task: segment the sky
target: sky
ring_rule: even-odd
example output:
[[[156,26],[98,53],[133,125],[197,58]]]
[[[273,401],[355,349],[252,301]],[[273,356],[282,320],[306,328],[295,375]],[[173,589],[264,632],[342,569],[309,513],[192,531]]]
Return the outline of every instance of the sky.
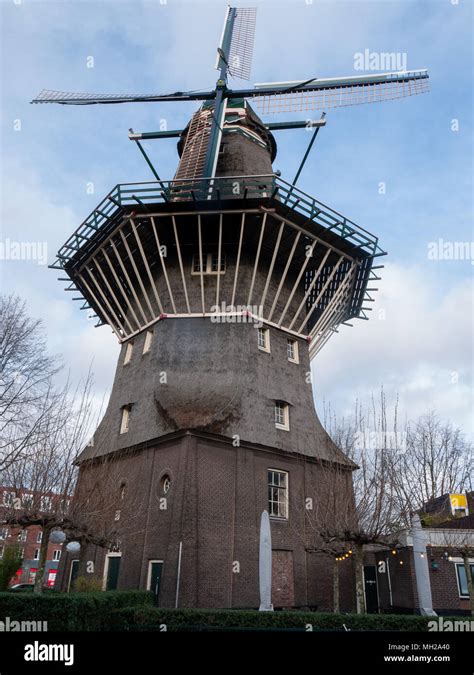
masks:
[[[315,403],[320,415],[327,404],[340,417],[352,414],[356,399],[365,402],[383,386],[390,403],[398,396],[401,414],[410,420],[431,410],[473,436],[473,275],[472,2],[465,0],[375,0],[367,1],[284,0],[234,3],[258,7],[251,83],[356,75],[357,53],[393,53],[405,60],[407,69],[429,68],[431,93],[395,101],[330,110],[297,186],[378,236],[387,253],[369,321],[356,321],[333,336],[313,362]],[[178,103],[75,107],[28,104],[41,89],[102,93],[160,93],[212,88],[218,75],[213,66],[227,3],[223,1],[87,1],[1,0],[1,22],[0,283],[2,292],[16,292],[26,300],[30,314],[43,319],[51,353],[61,355],[67,372],[77,382],[93,363],[97,407],[112,386],[119,344],[108,327],[96,328],[57,280],[58,274],[43,262],[52,263],[58,248],[116,184],[154,179],[127,132],[157,130],[164,119],[169,129],[184,127],[196,104]],[[309,135],[303,129],[278,132],[278,153],[274,166],[291,183],[307,144]],[[148,141],[146,148],[162,178],[172,179],[177,161],[175,139]],[[12,260],[6,252],[12,242],[36,244],[36,259]],[[450,249],[465,242],[471,252],[451,259]],[[248,86],[245,82],[231,79],[231,87]],[[292,118],[305,119],[305,113],[293,113]],[[283,121],[276,114],[268,121]]]

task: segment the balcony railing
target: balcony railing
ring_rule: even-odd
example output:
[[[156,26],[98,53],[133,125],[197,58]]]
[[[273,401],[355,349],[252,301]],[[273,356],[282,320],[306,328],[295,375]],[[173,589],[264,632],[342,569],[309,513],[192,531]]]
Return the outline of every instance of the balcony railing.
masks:
[[[385,254],[378,244],[378,238],[346,217],[274,174],[254,176],[240,176],[191,179],[182,179],[175,181],[157,181],[138,183],[127,183],[117,185],[83,222],[60,249],[55,262],[52,267],[61,269],[100,231],[109,225],[124,207],[189,201],[200,202],[212,200],[216,202],[234,199],[275,199],[332,233],[348,241],[367,255],[374,257]]]

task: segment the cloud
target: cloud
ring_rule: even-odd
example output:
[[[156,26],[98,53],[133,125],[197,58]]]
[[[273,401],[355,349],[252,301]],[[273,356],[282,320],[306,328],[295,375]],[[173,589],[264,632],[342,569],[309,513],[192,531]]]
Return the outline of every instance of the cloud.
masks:
[[[473,380],[472,308],[473,286],[472,279],[464,279],[441,293],[435,279],[418,267],[389,263],[382,272],[382,281],[377,282],[379,288],[369,321],[353,320],[354,328],[342,326],[316,357],[314,364],[315,391],[318,408],[322,409],[323,398],[331,402],[331,406],[342,414],[351,414],[355,400],[369,401],[373,391],[376,395],[382,384],[392,400],[399,392],[401,413],[414,418],[434,408],[443,418],[450,419],[468,433],[474,433],[472,414],[473,406],[472,388]],[[437,262],[432,265],[447,264]]]

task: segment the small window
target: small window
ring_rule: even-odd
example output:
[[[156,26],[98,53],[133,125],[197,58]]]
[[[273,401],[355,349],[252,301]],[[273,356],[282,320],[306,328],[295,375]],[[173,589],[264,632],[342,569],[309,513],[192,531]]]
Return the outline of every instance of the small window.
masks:
[[[40,500],[40,510],[43,511],[50,511],[52,507],[52,501],[50,497],[46,496],[42,496]]]
[[[41,531],[37,532],[36,543],[40,543],[42,542],[43,532]]]
[[[131,406],[124,406],[122,409],[122,413],[120,430],[120,434],[123,434],[128,432],[129,428],[129,422]]]
[[[161,478],[160,482],[161,490],[163,494],[167,494],[169,492],[171,485],[171,480],[169,475],[167,474],[166,474]]]
[[[40,549],[35,549],[34,558],[34,560],[39,560],[40,556]]]
[[[279,470],[269,469],[268,472],[268,497],[269,515],[275,518],[288,519],[288,473]]]
[[[4,492],[3,495],[3,500],[4,506],[13,506],[13,505],[15,498],[15,492]]]
[[[118,510],[115,511],[114,519],[115,521],[119,521],[121,516],[121,512],[119,508]]]
[[[150,350],[151,345],[153,336],[153,331],[147,330],[145,336],[144,344],[142,353],[145,354],[149,352]]]
[[[289,361],[295,363],[299,363],[298,342],[293,339],[287,339],[287,356]]]
[[[268,328],[257,328],[257,334],[258,348],[261,350],[270,353],[270,332]]]
[[[33,495],[31,494],[24,494],[22,497],[22,502],[23,508],[28,509],[32,508],[33,504]]]
[[[289,431],[289,406],[287,403],[280,401],[276,401],[275,404],[274,415],[275,413],[275,424],[276,428]]]
[[[122,482],[120,486],[120,500],[123,501],[125,500],[126,492],[126,483],[124,482]]]
[[[458,584],[459,594],[460,598],[468,598],[469,596],[467,580],[465,567],[463,563],[456,563],[456,571]],[[474,564],[470,565],[472,580],[474,585]]]
[[[27,531],[28,530],[24,529],[18,534],[18,541],[25,542],[27,539]]]
[[[123,364],[126,365],[131,361],[131,359],[133,351],[133,342],[128,342],[126,346],[125,354]]]
[[[53,551],[53,561],[59,561],[61,556],[61,550],[59,549],[57,549]]]
[[[0,539],[4,540],[7,539],[9,530],[8,531],[8,527],[3,527],[5,528],[0,528]]]
[[[4,548],[4,546],[0,546],[0,559],[3,558]]]
[[[217,251],[202,251],[202,274],[225,274],[226,263],[225,254],[221,251],[220,268],[219,272],[219,256]],[[199,251],[193,255],[192,272],[194,274],[201,274],[201,261]]]

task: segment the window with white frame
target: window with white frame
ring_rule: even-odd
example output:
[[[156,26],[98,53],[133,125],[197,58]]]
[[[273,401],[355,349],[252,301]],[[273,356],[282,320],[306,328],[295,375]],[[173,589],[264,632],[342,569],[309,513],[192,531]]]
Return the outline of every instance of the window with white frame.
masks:
[[[217,251],[202,251],[202,274],[225,274],[226,264],[225,254],[221,251],[220,264],[220,270],[219,267],[219,255]],[[193,255],[192,274],[201,274],[201,259],[198,251]]]
[[[145,334],[145,337],[142,354],[146,354],[150,351],[153,335],[153,331],[149,330],[147,330]]]
[[[42,542],[43,532],[41,531],[37,532],[36,543],[40,543]]]
[[[50,511],[52,507],[52,501],[50,497],[48,496],[42,496],[40,500],[40,510],[43,511]]]
[[[295,363],[299,363],[298,342],[294,339],[287,339],[287,357],[289,361]]]
[[[29,493],[25,493],[27,494],[23,494],[21,499],[23,508],[28,509],[32,508],[33,504],[33,495]]]
[[[131,360],[133,351],[133,342],[131,341],[129,342],[128,342],[126,346],[124,358],[123,365],[127,365]]]
[[[288,473],[274,469],[268,469],[268,500],[269,514],[271,517],[284,519],[288,519]]]
[[[282,401],[275,401],[274,415],[274,419],[276,428],[289,431],[289,405]]]
[[[28,530],[24,529],[20,531],[18,535],[18,541],[25,542],[27,539],[27,531]]]
[[[34,560],[39,560],[40,556],[40,549],[35,549],[34,556]]]
[[[458,587],[459,594],[460,598],[469,598],[467,579],[465,567],[463,563],[456,563],[456,571]],[[470,566],[472,581],[474,585],[474,562]]]
[[[258,348],[261,350],[270,353],[270,332],[268,328],[263,328],[259,327],[257,330],[257,340]]]
[[[120,430],[120,434],[128,433],[129,427],[130,415],[131,407],[130,405],[122,407],[122,412]]]
[[[25,549],[23,548],[25,547],[20,547],[20,557],[23,561]]]
[[[53,561],[59,561],[61,556],[61,550],[59,549],[57,549],[53,551]]]
[[[4,548],[4,546],[0,546],[0,559],[3,558]]]
[[[15,492],[11,492],[5,491],[3,494],[3,504],[6,506],[13,506],[13,505],[15,498]]]
[[[4,540],[7,539],[9,532],[8,526],[3,528],[0,528],[0,539]]]

